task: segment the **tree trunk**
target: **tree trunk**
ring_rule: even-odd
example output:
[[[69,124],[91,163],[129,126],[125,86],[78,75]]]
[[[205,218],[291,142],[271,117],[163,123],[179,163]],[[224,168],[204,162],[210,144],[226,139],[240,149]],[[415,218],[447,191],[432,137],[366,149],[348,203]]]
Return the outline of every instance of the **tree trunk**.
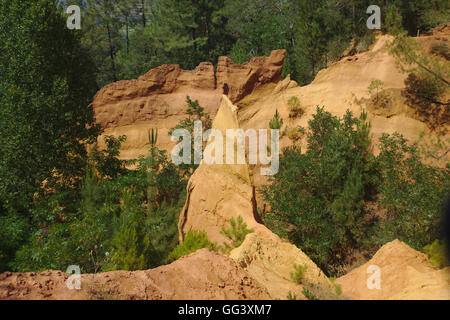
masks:
[[[126,52],[128,56],[129,53],[129,27],[128,16],[125,17],[126,21]]]
[[[142,10],[142,20],[143,26],[145,29],[146,25],[145,9],[145,0],[141,0]]]
[[[116,70],[114,59],[113,44],[112,46],[111,32],[110,27],[108,22],[106,25],[108,34],[109,50],[110,52],[111,64],[113,75],[113,81],[115,82],[117,81]]]
[[[356,26],[356,14],[355,3],[353,0],[352,10],[352,14],[353,30],[353,36],[355,37],[357,33]]]

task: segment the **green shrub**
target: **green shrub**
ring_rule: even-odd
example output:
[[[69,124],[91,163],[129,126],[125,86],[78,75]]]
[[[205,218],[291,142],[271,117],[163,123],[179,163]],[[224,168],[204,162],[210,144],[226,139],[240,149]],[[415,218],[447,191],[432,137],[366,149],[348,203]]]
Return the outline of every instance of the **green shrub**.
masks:
[[[378,188],[379,196],[379,204],[387,210],[387,218],[381,221],[376,225],[375,241],[381,245],[397,238],[416,249],[421,250],[426,245],[441,237],[440,230],[440,225],[442,205],[450,191],[450,170],[430,166],[423,163],[417,144],[409,145],[406,139],[398,133],[391,135],[383,134],[380,140],[378,161],[381,169],[381,182]]]
[[[301,117],[304,113],[304,111],[302,107],[301,106],[300,100],[296,96],[292,96],[288,101],[289,108],[290,112],[289,117],[292,118],[296,118]]]
[[[114,179],[118,177],[118,175],[122,174],[126,172],[125,168],[126,162],[117,158],[119,157],[121,144],[126,141],[126,136],[123,135],[117,138],[110,136],[105,136],[104,141],[106,146],[105,150],[98,150],[98,145],[96,142],[91,148],[90,153],[90,157],[91,163],[94,163],[96,169],[101,176],[107,178]]]
[[[291,272],[290,275],[291,280],[297,284],[301,284],[304,278],[306,272],[308,268],[306,265],[298,265],[294,264],[294,266],[295,272]]]
[[[82,183],[81,196],[76,213],[71,216],[69,212],[59,212],[60,218],[35,232],[29,240],[17,253],[12,265],[14,270],[22,272],[31,271],[38,271],[46,269],[64,270],[71,265],[79,265],[83,273],[99,272],[108,260],[109,245],[112,233],[113,213],[104,203],[107,195],[105,181],[97,176],[97,172],[90,166]],[[50,203],[58,208],[58,203]]]
[[[388,135],[384,133],[379,141],[379,154],[376,158],[372,153],[370,125],[366,120],[366,113],[362,113],[359,119],[355,118],[349,113],[340,119],[319,108],[309,123],[306,152],[295,146],[286,148],[280,161],[280,172],[270,179],[270,185],[264,187],[260,190],[271,209],[263,218],[266,225],[279,236],[287,238],[300,248],[320,267],[329,274],[338,274],[341,266],[345,265],[345,260],[353,250],[357,250],[369,255],[382,245],[397,238],[418,250],[435,240],[442,238],[440,231],[440,214],[444,199],[450,192],[450,170],[434,167],[423,162],[423,154],[416,144],[411,144],[399,134]],[[382,217],[373,215],[367,206],[370,201],[386,212]]]
[[[303,295],[309,300],[320,300],[317,296],[312,293],[308,288],[304,287],[302,291]]]
[[[272,120],[270,120],[269,125],[270,129],[275,130],[280,130],[284,122],[279,113],[277,109]]]
[[[221,234],[228,238],[231,243],[229,244],[226,242],[223,243],[223,247],[226,252],[228,252],[235,248],[239,247],[244,241],[247,234],[254,232],[254,229],[248,229],[246,224],[241,216],[238,216],[237,221],[233,217],[230,221],[231,229],[225,229],[225,227],[222,227]]]
[[[361,114],[360,119],[354,118],[350,112],[340,119],[317,107],[317,112],[309,123],[310,130],[307,134],[308,149],[305,154],[296,146],[285,149],[280,160],[280,172],[271,179],[271,184],[260,189],[271,210],[264,218],[264,222],[276,233],[282,237],[286,237],[299,247],[321,267],[325,269],[343,259],[349,248],[356,246],[358,239],[364,238],[364,200],[369,199],[374,195],[377,178],[377,168],[371,150],[370,126],[366,121],[366,113]]]
[[[338,297],[339,296],[342,294],[342,286],[340,284],[336,284],[335,281],[336,281],[336,277],[329,277],[329,279],[333,284],[335,289],[335,293]]]
[[[177,203],[172,204],[164,202],[154,211],[148,214],[147,215],[144,228],[149,231],[149,239],[151,244],[152,252],[149,262],[150,263],[149,267],[152,268],[168,263],[168,256],[173,249],[178,245],[179,238],[178,227],[178,219],[185,202],[185,198],[183,195]]]
[[[174,127],[169,130],[169,135],[173,134],[174,130],[181,129],[188,130],[192,137],[194,133],[194,125],[195,121],[202,121],[202,134],[207,130],[211,128],[212,122],[210,115],[204,111],[204,108],[200,106],[198,100],[193,101],[188,95],[186,98],[187,109],[186,107],[187,118],[183,119]],[[180,164],[179,167],[188,173],[188,175],[192,174],[199,165],[194,163],[194,142],[192,139],[191,144],[191,164]],[[203,151],[207,143],[204,141],[200,141],[203,145]],[[180,154],[184,151],[180,150]]]
[[[217,250],[217,244],[210,242],[207,236],[206,232],[202,231],[195,230],[191,230],[186,234],[184,238],[183,243],[179,244],[168,256],[168,261],[171,262],[176,260],[184,256],[203,248],[207,248],[213,250]]]
[[[430,261],[435,267],[440,268],[444,268],[450,265],[449,259],[448,259],[445,245],[442,241],[436,240],[434,242],[428,245],[423,248],[423,251],[430,256]]]
[[[126,270],[130,271],[147,269],[145,268],[151,264],[147,261],[151,256],[151,248],[147,230],[143,229],[143,224],[145,217],[139,207],[134,201],[132,191],[126,190],[123,194],[122,199],[120,216],[117,217],[115,223],[116,227],[111,242],[112,251],[111,254],[111,261],[105,269],[108,270]]]
[[[386,33],[387,31],[387,33],[395,36],[399,34],[404,31],[402,27],[402,17],[397,6],[394,4],[392,4],[388,6],[384,24],[383,23],[383,28]]]
[[[289,291],[287,296],[287,300],[297,300],[297,296],[296,294],[292,294],[292,293],[293,292]]]
[[[27,244],[20,249],[11,265],[12,269],[18,271],[34,271],[46,269],[66,270],[69,265],[79,265],[83,273],[94,273],[99,271],[148,269],[167,263],[168,254],[176,247],[178,239],[177,221],[179,212],[184,204],[186,181],[177,167],[167,159],[166,152],[152,146],[148,156],[131,162],[137,165],[135,170],[129,170],[114,160],[116,156],[110,148],[120,148],[120,140],[119,146],[115,143],[107,144],[107,150],[102,151],[94,150],[80,190],[69,192],[80,197],[67,197],[63,194],[58,194],[38,203],[37,209],[47,216],[46,223],[32,235]]]
[[[294,142],[296,142],[300,140],[305,134],[305,132],[303,128],[301,127],[296,127],[294,128],[286,128],[286,134],[288,138]]]

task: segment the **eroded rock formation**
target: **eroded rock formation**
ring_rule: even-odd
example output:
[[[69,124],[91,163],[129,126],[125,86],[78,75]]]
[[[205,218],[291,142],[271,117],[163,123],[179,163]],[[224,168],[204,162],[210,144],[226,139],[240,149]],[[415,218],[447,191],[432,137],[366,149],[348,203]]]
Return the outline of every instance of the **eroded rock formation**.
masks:
[[[271,297],[275,299],[286,299],[289,293],[299,299],[306,299],[302,292],[304,287],[320,299],[336,299],[340,298],[336,294],[336,288],[326,276],[307,255],[294,245],[287,242],[276,241],[262,237],[256,233],[252,233],[247,235],[245,240],[242,245],[231,252],[230,257],[234,260],[255,279],[266,287]],[[291,273],[295,273],[294,265],[306,267],[305,271],[300,284],[294,283],[291,277]]]
[[[223,164],[207,164],[202,162],[190,179],[187,188],[187,198],[186,203],[180,215],[179,222],[180,242],[189,230],[202,230],[206,232],[210,240],[221,244],[227,240],[221,233],[222,226],[229,228],[230,219],[241,216],[249,229],[254,229],[256,233],[272,239],[279,238],[259,222],[254,195],[254,191],[247,164],[226,164],[226,151],[224,138]],[[237,109],[225,95],[223,95],[221,104],[211,128],[219,130],[225,138],[226,129],[239,129],[239,123],[237,117]]]
[[[368,262],[345,275],[339,278],[336,282],[342,285],[343,295],[351,299],[376,300],[398,299],[413,300],[437,299],[450,300],[450,266],[444,269],[438,270],[431,265],[426,255],[413,249],[399,240],[395,240],[383,246]],[[374,271],[368,270],[369,266],[375,266],[379,268],[380,282],[380,288],[378,289],[367,285],[367,281]]]
[[[105,129],[104,135],[127,135],[127,139],[121,150],[121,157],[125,159],[137,158],[138,156],[147,154],[148,148],[147,129],[152,128],[159,128],[159,137],[158,146],[169,151],[174,145],[167,132],[181,120],[187,117],[186,110],[186,96],[190,96],[191,100],[197,100],[207,113],[214,117],[218,109],[222,94],[226,94],[232,102],[236,102],[264,85],[280,82],[285,54],[285,50],[274,50],[269,57],[256,57],[241,65],[234,64],[231,59],[224,57],[219,58],[216,72],[212,63],[203,61],[198,67],[191,71],[182,70],[179,65],[164,65],[151,70],[137,79],[121,81],[109,84],[103,88],[96,94],[92,103],[97,122]],[[102,146],[102,137],[99,144]]]

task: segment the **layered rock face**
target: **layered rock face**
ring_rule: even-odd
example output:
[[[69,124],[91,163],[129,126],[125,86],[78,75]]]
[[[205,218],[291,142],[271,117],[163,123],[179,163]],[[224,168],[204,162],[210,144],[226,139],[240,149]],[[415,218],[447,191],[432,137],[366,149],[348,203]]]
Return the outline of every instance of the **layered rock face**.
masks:
[[[236,102],[262,86],[280,81],[285,54],[285,50],[274,50],[269,57],[256,57],[241,65],[236,65],[228,57],[219,57],[216,72],[212,63],[204,62],[192,71],[182,70],[179,65],[164,65],[151,70],[137,79],[115,82],[104,87],[95,96],[92,105],[97,121],[105,131],[104,135],[127,135],[127,140],[123,145],[121,152],[122,158],[127,159],[135,158],[148,152],[147,130],[151,128],[159,129],[158,147],[168,150],[174,146],[167,132],[181,120],[187,117],[186,110],[186,96],[198,101],[208,114],[214,116],[218,109],[222,94],[226,94],[232,102]],[[99,144],[102,146],[102,137]]]
[[[234,260],[256,280],[263,284],[273,299],[286,299],[289,293],[299,299],[306,299],[303,293],[303,288],[307,289],[320,299],[339,299],[335,287],[326,276],[307,255],[294,245],[286,242],[275,241],[261,236],[255,233],[252,233],[247,235],[245,240],[241,246],[231,251],[230,257]],[[291,273],[295,273],[294,265],[306,267],[305,271],[300,284],[294,283],[291,277]]]
[[[413,107],[409,106],[402,95],[407,75],[398,70],[393,56],[389,54],[388,44],[393,38],[388,35],[380,35],[369,51],[345,57],[319,72],[311,84],[304,86],[297,86],[295,82],[287,78],[275,85],[267,86],[253,92],[236,103],[239,108],[239,118],[242,128],[247,129],[267,128],[277,109],[284,122],[284,127],[291,129],[298,127],[308,128],[308,122],[316,112],[317,106],[322,107],[333,115],[341,117],[349,110],[358,117],[363,110],[367,111],[373,137],[374,153],[378,152],[378,140],[383,133],[399,133],[412,142],[418,139],[423,131],[426,135],[426,140],[438,136],[444,141],[450,137],[450,122],[442,123],[439,127],[432,129],[422,116],[418,115]],[[367,103],[369,97],[368,88],[372,80],[381,80],[391,99],[390,103],[387,107],[376,108]],[[429,35],[416,38],[423,48],[432,54],[431,48],[438,44],[448,44],[450,40],[450,28],[444,28]],[[290,117],[290,107],[288,102],[291,97],[298,97],[304,114],[297,117]],[[259,186],[266,183],[267,179],[258,174],[259,167],[253,169],[255,185]],[[287,135],[281,139],[281,148],[289,146],[294,143]],[[305,149],[307,139],[303,136],[300,140],[295,143]],[[450,159],[450,153],[437,165],[445,165]]]

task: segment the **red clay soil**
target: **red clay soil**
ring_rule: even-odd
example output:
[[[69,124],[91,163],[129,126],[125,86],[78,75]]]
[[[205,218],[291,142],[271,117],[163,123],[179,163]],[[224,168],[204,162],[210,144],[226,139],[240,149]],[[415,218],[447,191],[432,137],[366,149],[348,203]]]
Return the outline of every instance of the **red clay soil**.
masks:
[[[50,270],[39,273],[16,273],[6,272],[0,275],[0,299],[5,300],[42,300],[114,300],[118,299],[135,300],[176,300],[180,299],[193,300],[243,300],[270,299],[267,291],[232,260],[207,249],[202,249],[170,264],[146,271],[116,271],[97,274],[82,274],[81,279],[81,290],[68,290],[66,282],[70,275],[63,272]]]

